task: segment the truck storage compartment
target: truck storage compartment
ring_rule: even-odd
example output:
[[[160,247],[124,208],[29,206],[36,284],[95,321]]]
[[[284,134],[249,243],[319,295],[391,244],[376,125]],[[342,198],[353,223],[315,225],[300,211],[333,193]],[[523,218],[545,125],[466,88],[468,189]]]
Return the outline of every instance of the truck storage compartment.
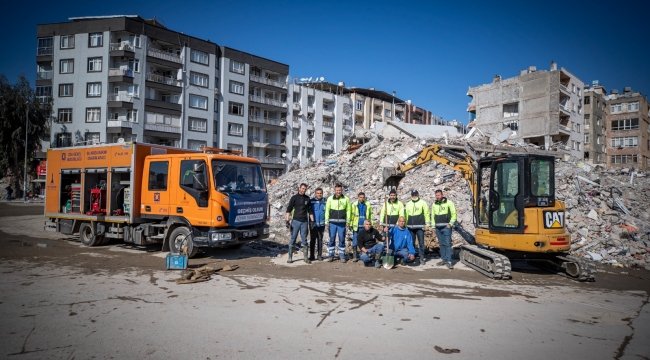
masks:
[[[83,212],[87,215],[106,215],[107,207],[107,168],[85,168],[84,185],[84,208]]]
[[[59,198],[59,213],[73,213],[77,214],[81,213],[81,203],[82,199],[81,188],[81,179],[82,175],[80,169],[62,169],[60,174],[61,178],[61,184]]]
[[[111,171],[109,202],[109,207],[111,215],[116,216],[124,216],[130,214],[131,202],[131,189],[130,178],[131,174],[129,168],[112,168]]]

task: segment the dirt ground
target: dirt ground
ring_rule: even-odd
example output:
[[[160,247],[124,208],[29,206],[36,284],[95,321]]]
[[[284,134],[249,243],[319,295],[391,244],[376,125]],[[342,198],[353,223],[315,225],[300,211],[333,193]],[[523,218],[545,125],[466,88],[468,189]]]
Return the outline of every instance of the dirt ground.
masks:
[[[115,241],[107,245],[91,248],[81,245],[76,238],[43,231],[42,204],[12,204],[0,203],[0,259],[25,261],[30,263],[72,267],[89,274],[99,272],[116,274],[124,271],[143,273],[165,270],[165,253],[160,252],[160,244],[143,247],[131,246]],[[271,241],[258,241],[249,244],[238,250],[222,249],[213,249],[200,253],[188,262],[190,266],[238,264],[237,274],[271,278],[318,281],[337,283],[377,282],[381,283],[414,284],[421,283],[428,278],[465,280],[480,284],[494,284],[495,281],[467,268],[462,269],[460,264],[452,271],[435,267],[429,262],[424,270],[417,266],[397,267],[390,271],[363,266],[360,262],[338,263],[314,262],[310,266],[299,260],[290,266],[286,265],[286,248]],[[531,267],[524,263],[514,262],[511,284],[550,286],[570,286],[578,289],[631,290],[650,292],[650,272],[645,270],[616,268],[599,265],[596,281],[591,283],[578,283]],[[477,295],[489,296],[489,291],[483,294],[478,287]],[[294,255],[294,259],[301,259],[299,255]]]

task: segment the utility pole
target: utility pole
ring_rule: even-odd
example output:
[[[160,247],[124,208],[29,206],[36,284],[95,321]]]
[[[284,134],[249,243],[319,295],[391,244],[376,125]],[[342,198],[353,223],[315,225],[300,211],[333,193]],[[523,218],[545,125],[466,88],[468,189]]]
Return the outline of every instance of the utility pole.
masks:
[[[391,122],[395,117],[395,96],[396,92],[394,91],[392,91],[392,100],[391,117]]]
[[[26,185],[27,171],[27,158],[28,136],[28,121],[29,105],[29,101],[27,101],[26,104],[26,119],[25,123],[26,127],[25,134],[25,146],[24,167],[23,192],[23,199],[25,203],[27,200],[27,189]]]

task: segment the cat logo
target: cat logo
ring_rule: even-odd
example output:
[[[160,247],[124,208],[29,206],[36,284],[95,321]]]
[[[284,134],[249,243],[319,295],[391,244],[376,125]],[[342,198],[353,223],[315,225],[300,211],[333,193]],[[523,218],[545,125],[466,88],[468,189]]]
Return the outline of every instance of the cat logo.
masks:
[[[542,214],[544,215],[544,224],[545,228],[564,228],[564,211],[546,211]]]

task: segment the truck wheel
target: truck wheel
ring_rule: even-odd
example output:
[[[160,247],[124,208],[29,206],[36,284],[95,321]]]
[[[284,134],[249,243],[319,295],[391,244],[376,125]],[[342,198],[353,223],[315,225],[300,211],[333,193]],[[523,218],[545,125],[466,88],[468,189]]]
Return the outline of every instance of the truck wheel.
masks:
[[[79,237],[80,241],[83,245],[90,246],[95,246],[99,245],[102,241],[102,237],[96,236],[92,227],[90,223],[81,223],[79,230]]]
[[[187,246],[187,252],[188,258],[192,258],[198,252],[198,248],[196,248],[191,240],[189,228],[185,227],[176,227],[171,233],[169,238],[169,242],[170,252],[173,254],[178,255],[183,253],[183,249]]]

